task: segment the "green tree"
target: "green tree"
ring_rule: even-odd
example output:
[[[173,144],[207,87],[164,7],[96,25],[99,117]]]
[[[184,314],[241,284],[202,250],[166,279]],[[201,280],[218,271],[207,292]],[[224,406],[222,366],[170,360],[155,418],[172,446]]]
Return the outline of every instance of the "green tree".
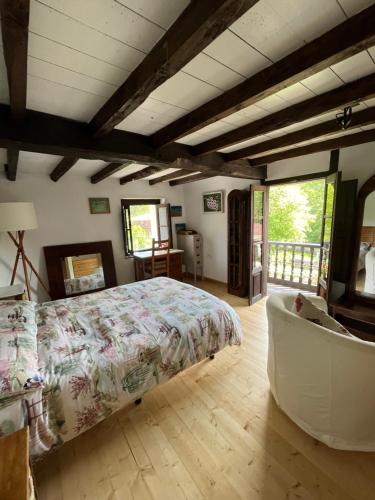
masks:
[[[308,219],[305,229],[305,241],[311,243],[319,243],[321,238],[323,208],[325,184],[324,180],[319,180],[315,181],[312,181],[300,184],[301,191],[307,200],[307,205],[310,217]]]
[[[269,206],[268,237],[270,241],[299,242],[303,239],[303,233],[300,228],[299,219],[300,218],[298,201],[289,186],[281,185],[270,189]]]

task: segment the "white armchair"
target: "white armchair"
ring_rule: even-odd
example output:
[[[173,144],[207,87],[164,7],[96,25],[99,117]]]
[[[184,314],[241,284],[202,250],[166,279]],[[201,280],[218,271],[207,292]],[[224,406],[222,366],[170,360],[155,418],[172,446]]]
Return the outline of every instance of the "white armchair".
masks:
[[[279,407],[299,426],[307,433],[331,447],[344,450],[375,451],[375,344],[339,334],[299,317],[290,311],[296,294],[274,294],[267,300],[267,313],[269,329],[268,372],[272,393]],[[308,297],[321,309],[327,310],[326,302],[319,297]]]

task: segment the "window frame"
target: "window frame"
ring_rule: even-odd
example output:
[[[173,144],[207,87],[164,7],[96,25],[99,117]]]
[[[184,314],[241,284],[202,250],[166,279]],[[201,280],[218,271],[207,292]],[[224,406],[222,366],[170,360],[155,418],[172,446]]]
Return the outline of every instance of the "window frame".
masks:
[[[133,199],[127,198],[125,199],[121,199],[121,214],[123,234],[125,255],[127,257],[131,257],[134,253],[131,228],[132,229],[131,219],[130,212],[130,207],[140,205],[153,205],[157,206],[166,205],[168,206],[169,220],[169,236],[171,247],[172,245],[172,228],[170,210],[170,203],[161,203],[162,200],[159,198],[139,199]],[[147,249],[137,250],[137,252],[143,252],[152,250],[152,248],[145,248]],[[159,214],[157,211],[156,218],[157,216],[158,231],[159,233]]]

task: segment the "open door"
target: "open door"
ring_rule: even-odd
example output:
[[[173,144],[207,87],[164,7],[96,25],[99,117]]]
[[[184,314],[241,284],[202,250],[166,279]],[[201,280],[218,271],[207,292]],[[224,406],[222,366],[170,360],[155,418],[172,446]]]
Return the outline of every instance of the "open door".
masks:
[[[268,259],[268,245],[267,236],[268,230],[267,226],[268,220],[268,202],[269,188],[266,186],[256,186],[250,185],[250,199],[249,203],[250,215],[250,221],[249,276],[249,305],[253,304],[262,298],[267,294],[267,277],[268,271],[267,267]]]
[[[341,176],[341,172],[336,172],[329,175],[326,180],[323,209],[322,229],[321,238],[321,249],[319,269],[318,289],[317,294],[328,301],[332,282],[332,272],[333,266],[331,265],[332,243],[333,231],[335,216],[336,201],[338,185]]]

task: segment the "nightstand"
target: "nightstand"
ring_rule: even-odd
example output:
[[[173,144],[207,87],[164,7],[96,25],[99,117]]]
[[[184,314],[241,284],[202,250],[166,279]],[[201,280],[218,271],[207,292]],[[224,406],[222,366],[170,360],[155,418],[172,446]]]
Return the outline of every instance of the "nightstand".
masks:
[[[27,427],[4,437],[0,439],[0,495],[2,500],[34,500],[35,496],[33,482],[29,462],[29,431]]]
[[[18,300],[23,300],[24,294],[24,286],[21,284],[14,284],[16,285],[2,286],[0,288],[0,300],[9,300],[13,299]]]

